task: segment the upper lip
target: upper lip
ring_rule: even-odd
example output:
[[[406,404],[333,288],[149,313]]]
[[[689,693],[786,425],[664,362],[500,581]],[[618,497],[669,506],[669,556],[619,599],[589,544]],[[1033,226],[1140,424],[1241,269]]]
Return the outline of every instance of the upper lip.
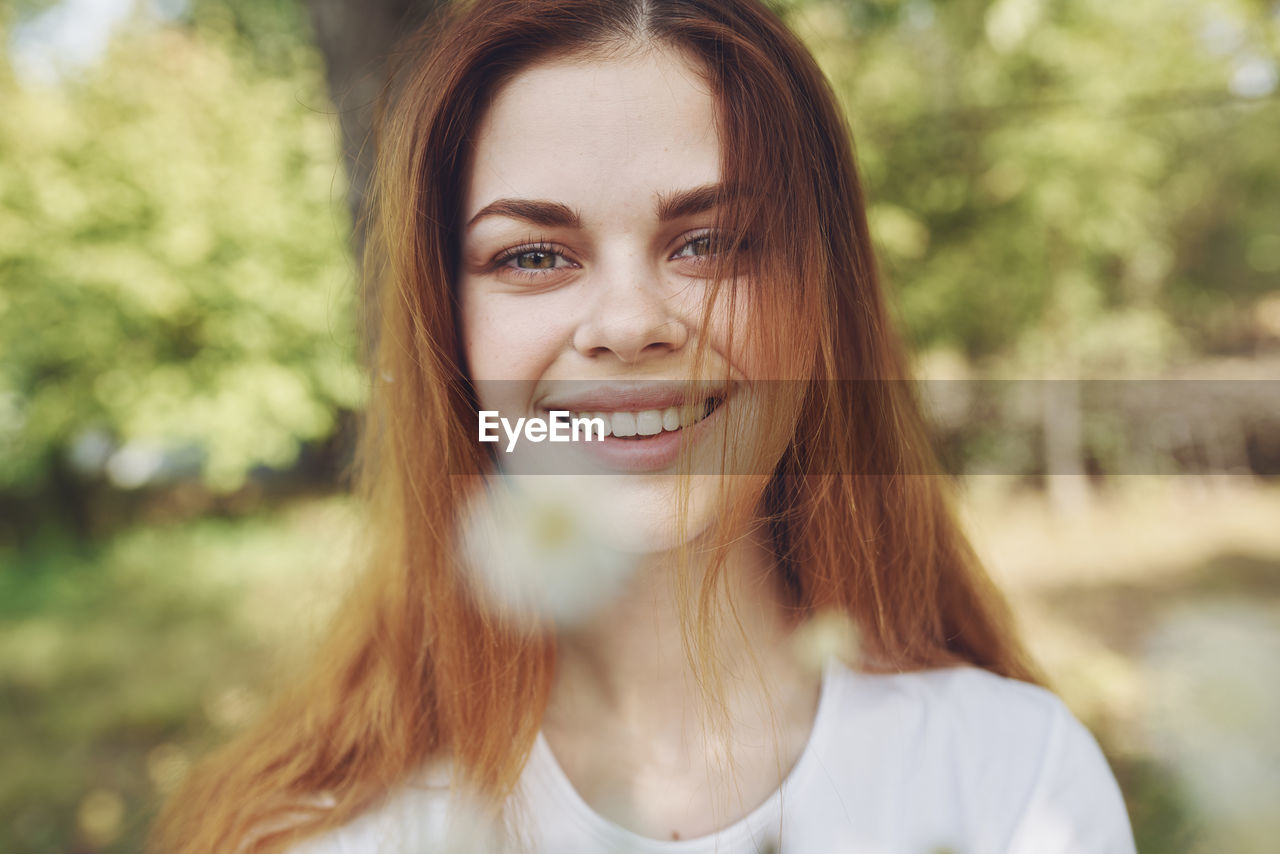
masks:
[[[606,385],[593,386],[570,395],[558,396],[543,402],[541,407],[547,410],[566,410],[576,412],[587,412],[638,411],[676,407],[703,401],[709,398],[724,399],[730,389],[722,383],[700,383],[692,392],[688,382],[681,383]]]

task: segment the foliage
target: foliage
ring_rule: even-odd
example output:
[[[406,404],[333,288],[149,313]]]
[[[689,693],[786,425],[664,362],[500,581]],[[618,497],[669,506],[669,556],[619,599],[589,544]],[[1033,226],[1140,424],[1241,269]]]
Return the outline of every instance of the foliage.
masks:
[[[115,468],[121,480],[137,482],[158,456],[186,446],[203,452],[205,476],[213,486],[234,487],[252,466],[289,464],[303,440],[328,436],[338,408],[359,406],[361,386],[353,359],[352,270],[343,250],[348,227],[335,139],[315,55],[299,51],[297,73],[272,76],[220,31],[137,25],[118,35],[98,68],[53,88],[27,85],[0,68],[0,267],[0,490],[38,487],[79,438],[97,435],[108,439],[102,452],[129,450]]]
[[[307,21],[307,10],[302,0],[190,0],[178,18],[180,22],[203,31],[217,31],[243,51],[259,70],[265,73],[315,75],[315,56],[311,49],[312,34]]]
[[[1155,370],[1189,346],[1239,347],[1239,324],[1230,324],[1276,284],[1280,265],[1280,206],[1273,149],[1280,132],[1275,76],[1280,47],[1280,8],[1246,0],[1187,2],[1079,0],[878,0],[874,2],[793,2],[787,14],[818,54],[851,115],[871,196],[870,215],[905,323],[918,347],[949,347],[972,357],[1014,356],[1012,367],[1087,376]]]

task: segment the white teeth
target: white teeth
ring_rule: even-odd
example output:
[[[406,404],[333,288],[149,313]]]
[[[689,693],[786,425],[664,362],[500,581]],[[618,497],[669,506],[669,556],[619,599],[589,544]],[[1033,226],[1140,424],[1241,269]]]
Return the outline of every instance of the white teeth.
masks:
[[[705,417],[707,404],[705,400],[697,403],[652,410],[606,412],[602,411],[570,413],[570,418],[601,419],[605,426],[604,435],[618,437],[649,436],[657,435],[665,431],[672,432],[693,425]]]
[[[635,416],[636,424],[636,430],[639,435],[646,436],[656,435],[663,431],[663,416],[661,411],[657,410],[646,410],[638,412]]]
[[[616,437],[629,437],[637,434],[637,423],[636,414],[629,412],[614,412],[612,415],[612,435]]]

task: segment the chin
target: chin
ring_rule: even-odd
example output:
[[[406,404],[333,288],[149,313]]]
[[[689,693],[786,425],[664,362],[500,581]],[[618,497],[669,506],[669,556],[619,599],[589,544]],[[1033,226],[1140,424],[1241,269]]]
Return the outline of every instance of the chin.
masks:
[[[666,474],[646,476],[629,475],[593,478],[602,497],[599,509],[616,548],[629,554],[654,556],[677,550],[713,534],[717,523],[727,510],[727,502],[743,499],[755,499],[763,489],[767,478],[738,476],[727,478],[721,475],[701,474],[685,475]]]

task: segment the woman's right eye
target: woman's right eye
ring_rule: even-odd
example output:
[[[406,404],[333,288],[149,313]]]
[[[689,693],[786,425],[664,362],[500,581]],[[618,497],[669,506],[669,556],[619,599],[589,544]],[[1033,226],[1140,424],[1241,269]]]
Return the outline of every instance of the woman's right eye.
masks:
[[[538,245],[515,247],[501,254],[494,262],[495,269],[510,271],[521,276],[539,276],[553,271],[577,266],[555,247],[549,246]]]
[[[535,269],[539,270],[552,269],[557,266],[556,262],[559,256],[554,253],[542,251],[528,251],[516,255],[514,259],[514,266],[520,269]]]

